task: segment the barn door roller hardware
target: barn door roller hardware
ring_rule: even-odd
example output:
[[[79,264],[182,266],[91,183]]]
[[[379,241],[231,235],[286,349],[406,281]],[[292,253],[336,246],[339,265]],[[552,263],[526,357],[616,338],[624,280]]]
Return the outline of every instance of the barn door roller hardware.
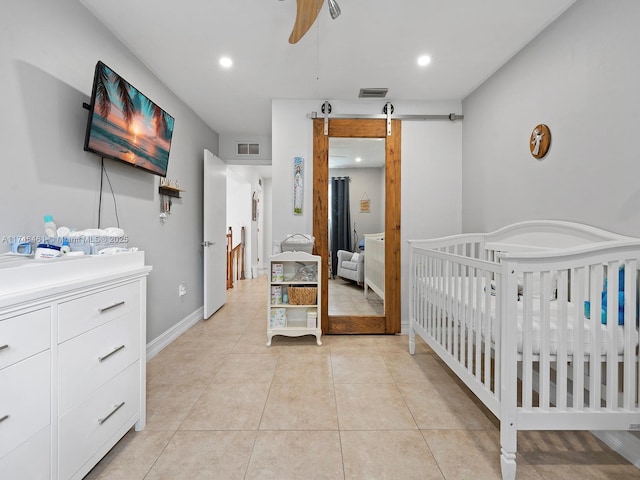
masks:
[[[331,114],[332,110],[331,104],[325,100],[321,106],[321,113],[324,120],[324,135],[328,135],[328,128],[329,118],[340,119],[384,119],[387,123],[387,136],[391,135],[391,119],[410,121],[423,121],[448,120],[452,122],[464,119],[464,115],[460,115],[455,113],[450,113],[445,115],[439,114],[418,114],[394,115],[394,105],[390,102],[386,102],[382,109],[382,114]],[[306,115],[312,119],[319,118],[318,113],[314,111]]]

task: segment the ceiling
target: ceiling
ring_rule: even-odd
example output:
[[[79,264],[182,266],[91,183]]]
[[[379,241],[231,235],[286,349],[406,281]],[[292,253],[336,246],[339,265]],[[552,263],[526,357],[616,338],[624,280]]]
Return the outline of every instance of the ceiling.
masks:
[[[572,4],[575,0],[448,0],[337,0],[343,13],[336,19],[331,19],[326,0],[318,16],[318,20],[297,44],[287,43],[296,17],[296,0],[79,0],[103,23],[186,104],[215,131],[222,135],[236,135],[245,139],[253,136],[271,136],[271,99],[306,99],[355,100],[361,88],[389,88],[386,100],[425,100],[462,100]],[[427,67],[417,67],[417,56],[428,54],[433,59]],[[226,70],[217,61],[224,55],[232,58],[233,66]]]
[[[384,166],[386,161],[386,152],[384,138],[339,138],[329,138],[329,168],[380,168]]]

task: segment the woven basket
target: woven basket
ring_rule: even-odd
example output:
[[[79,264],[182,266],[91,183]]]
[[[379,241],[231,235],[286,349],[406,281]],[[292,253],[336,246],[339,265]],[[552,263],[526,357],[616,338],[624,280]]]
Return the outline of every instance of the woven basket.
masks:
[[[317,296],[317,287],[295,287],[289,286],[287,289],[289,304],[294,305],[315,305]]]

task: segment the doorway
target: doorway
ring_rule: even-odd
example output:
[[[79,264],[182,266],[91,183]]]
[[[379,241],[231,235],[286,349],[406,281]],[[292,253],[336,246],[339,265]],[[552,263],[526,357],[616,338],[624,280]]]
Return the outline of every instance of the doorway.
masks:
[[[328,265],[329,252],[328,229],[328,199],[329,171],[328,157],[330,137],[353,138],[385,138],[385,241],[384,250],[385,272],[384,315],[349,316],[328,314],[328,274],[321,277],[321,319],[323,334],[394,334],[400,332],[401,324],[400,273],[400,167],[401,121],[391,120],[391,135],[387,135],[387,124],[385,119],[329,119],[328,124],[328,135],[324,135],[324,118],[313,119],[314,144],[313,185],[313,234],[316,240],[316,253],[322,257],[323,265]]]

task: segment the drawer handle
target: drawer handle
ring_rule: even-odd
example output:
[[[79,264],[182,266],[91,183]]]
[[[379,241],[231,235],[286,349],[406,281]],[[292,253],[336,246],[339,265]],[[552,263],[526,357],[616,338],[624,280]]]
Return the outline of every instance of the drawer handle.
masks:
[[[119,351],[125,348],[125,346],[124,344],[120,346],[115,348],[114,350],[107,354],[98,358],[99,362],[102,362]]]
[[[101,425],[105,422],[122,407],[126,404],[125,403],[124,400],[122,403],[116,406],[115,407],[106,417],[99,419],[98,420],[98,424]]]
[[[0,418],[0,423],[8,419],[9,417],[8,413],[7,415],[5,415],[1,417]]]
[[[98,309],[99,313],[103,313],[109,310],[125,304],[125,301],[121,301],[119,302],[109,306],[100,308]]]
[[[5,349],[9,348],[9,345],[7,344],[3,345],[0,345],[0,351]]]

